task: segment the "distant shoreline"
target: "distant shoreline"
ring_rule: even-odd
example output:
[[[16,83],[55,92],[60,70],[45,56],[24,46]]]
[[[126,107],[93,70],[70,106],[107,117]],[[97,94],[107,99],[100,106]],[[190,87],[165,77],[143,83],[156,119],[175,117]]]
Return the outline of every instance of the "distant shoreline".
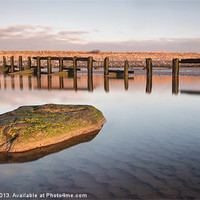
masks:
[[[87,52],[89,51],[0,51],[0,67],[2,64],[3,60],[3,56],[4,56],[9,60],[10,56],[14,56],[16,61],[14,62],[17,62],[18,56],[22,56],[23,58],[23,62],[26,62],[27,57],[29,56],[33,57],[34,56],[48,56],[67,57],[71,57],[75,56],[80,57],[87,57],[92,56],[95,61],[94,66],[103,66],[103,64],[105,57],[109,57],[111,67],[115,67],[118,66],[120,67],[124,65],[124,60],[128,59],[130,67],[141,66],[141,67],[145,66],[146,60],[146,58],[152,58],[153,64],[155,66],[171,66],[172,60],[172,59],[176,58],[180,59],[195,58],[200,58],[200,53],[191,52],[189,53],[179,53],[157,52],[98,52],[98,50]],[[80,61],[80,65],[86,65],[86,63]]]

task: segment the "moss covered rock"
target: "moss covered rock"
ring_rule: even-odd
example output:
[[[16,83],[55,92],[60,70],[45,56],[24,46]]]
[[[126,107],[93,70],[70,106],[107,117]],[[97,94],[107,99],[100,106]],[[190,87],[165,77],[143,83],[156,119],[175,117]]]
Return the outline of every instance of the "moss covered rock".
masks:
[[[23,106],[11,112],[6,113],[0,116],[0,152],[22,152],[58,143],[68,140],[79,135],[88,133],[95,131],[100,130],[103,124],[105,123],[105,119],[103,115],[99,110],[92,106],[88,105],[67,105],[45,104],[47,105],[33,106]]]

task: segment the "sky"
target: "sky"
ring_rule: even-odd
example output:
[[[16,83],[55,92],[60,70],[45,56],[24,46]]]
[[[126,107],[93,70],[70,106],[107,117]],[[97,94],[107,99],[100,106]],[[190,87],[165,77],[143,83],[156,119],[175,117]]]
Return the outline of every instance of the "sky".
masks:
[[[200,52],[200,27],[198,24],[200,17],[200,0],[0,0],[1,6],[0,19],[0,50],[67,50],[90,51],[97,49],[101,51],[126,52],[161,51],[174,52]]]

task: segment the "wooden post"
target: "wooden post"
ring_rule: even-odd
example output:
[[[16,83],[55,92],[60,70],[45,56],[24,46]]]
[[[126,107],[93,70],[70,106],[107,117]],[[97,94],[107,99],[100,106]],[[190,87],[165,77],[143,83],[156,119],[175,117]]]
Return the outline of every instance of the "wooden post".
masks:
[[[179,76],[172,76],[172,94],[178,94],[179,90]]]
[[[128,60],[125,60],[124,71],[124,76],[128,76],[128,71],[129,65]]]
[[[19,71],[20,71],[24,70],[22,68],[22,56],[19,56]]]
[[[172,64],[173,65],[172,68],[172,75],[175,76],[179,76],[179,59],[173,59]]]
[[[93,57],[88,57],[88,75],[91,75],[92,77],[93,69]]]
[[[109,73],[109,57],[106,57],[104,60],[104,75],[108,75]]]
[[[14,69],[14,56],[11,56],[10,59],[11,68],[11,72],[12,74],[15,70]]]
[[[51,74],[52,72],[51,61],[51,57],[49,56],[47,60],[47,68],[48,74]]]
[[[31,57],[29,55],[28,60],[28,69],[31,69]]]
[[[63,70],[63,57],[60,57],[59,60],[59,72],[62,72]]]
[[[39,55],[37,58],[37,75],[40,75],[41,73],[40,59]]]
[[[125,90],[128,90],[128,76],[126,74],[124,77],[124,84]]]
[[[105,76],[104,77],[104,88],[105,92],[109,92],[109,77]]]
[[[77,57],[75,57],[77,56],[73,57],[73,65],[74,73],[74,77],[77,76]]]
[[[146,93],[149,93],[150,94],[152,90],[152,76],[146,76]]]
[[[7,64],[6,66],[6,58],[7,57],[3,56],[3,68],[6,68]]]
[[[147,59],[146,60],[146,64],[147,76],[152,76],[152,60],[153,59],[149,58]]]

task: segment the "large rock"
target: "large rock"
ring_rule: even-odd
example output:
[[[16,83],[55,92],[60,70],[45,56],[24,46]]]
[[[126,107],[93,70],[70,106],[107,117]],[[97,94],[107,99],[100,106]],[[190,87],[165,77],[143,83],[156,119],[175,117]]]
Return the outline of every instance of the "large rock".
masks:
[[[88,134],[94,131],[99,131],[106,120],[101,112],[92,106],[86,105],[66,105],[46,104],[48,105],[32,106],[24,106],[17,109],[11,112],[6,113],[0,116],[0,152],[7,152],[11,153],[22,152],[59,143],[81,135]]]

